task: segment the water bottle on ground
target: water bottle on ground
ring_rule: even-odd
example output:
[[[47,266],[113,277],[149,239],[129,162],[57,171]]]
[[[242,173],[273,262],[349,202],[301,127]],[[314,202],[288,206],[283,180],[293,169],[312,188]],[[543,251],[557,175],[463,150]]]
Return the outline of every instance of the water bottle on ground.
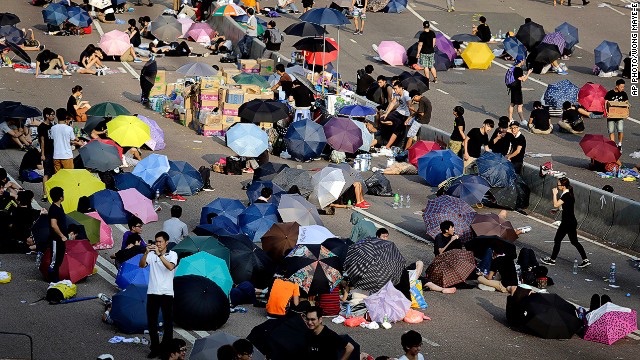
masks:
[[[43,253],[39,251],[38,251],[36,255],[36,261],[35,259],[36,267],[38,268],[40,267],[43,255]]]
[[[498,35],[498,39],[502,39],[503,38],[503,34],[501,29],[500,28]]]
[[[574,260],[572,273],[575,275],[577,274],[578,270],[578,261],[576,257]]]
[[[399,194],[397,193],[395,194],[394,195],[393,208],[396,209],[398,209],[400,198]]]
[[[612,263],[610,268],[609,279],[609,284],[611,285],[616,283],[616,264],[614,263]]]
[[[156,190],[155,198],[154,201],[154,205],[157,206],[159,205],[159,200],[160,194],[159,190]]]
[[[387,323],[389,322],[388,317],[388,316],[389,315],[385,314],[383,319],[383,323]]]
[[[399,206],[399,208],[403,208],[404,206],[404,195],[400,195]]]
[[[346,318],[351,318],[352,316],[351,308],[351,304],[349,303],[347,303],[346,314]]]
[[[405,204],[406,208],[410,208],[410,204],[411,198],[409,194],[408,195],[407,193],[406,200]]]

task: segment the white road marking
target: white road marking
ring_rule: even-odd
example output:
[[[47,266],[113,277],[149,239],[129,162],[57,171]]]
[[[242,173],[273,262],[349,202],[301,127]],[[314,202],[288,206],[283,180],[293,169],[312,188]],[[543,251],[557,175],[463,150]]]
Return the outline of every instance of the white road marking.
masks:
[[[632,333],[631,333],[626,336],[635,340],[640,340],[640,337],[635,335]]]
[[[579,49],[584,49],[578,45],[575,45],[573,46]]]
[[[618,13],[619,14],[625,16],[623,15],[627,15],[626,14],[618,10],[613,8],[610,4],[606,3],[602,3],[598,4],[598,7],[604,8],[608,8],[613,11]]]
[[[97,274],[99,275],[112,284],[115,284],[115,278],[110,274],[100,267],[97,267]]]
[[[199,336],[204,338],[205,337],[209,336],[210,334],[208,332],[204,331],[194,331],[195,334]]]
[[[509,7],[510,10],[514,11],[516,10],[512,7]]]
[[[116,275],[118,271],[116,267],[109,261],[103,257],[101,256],[99,256],[97,260],[98,263],[113,275]]]
[[[450,94],[449,93],[441,89],[436,89],[437,91],[442,93],[446,95]]]

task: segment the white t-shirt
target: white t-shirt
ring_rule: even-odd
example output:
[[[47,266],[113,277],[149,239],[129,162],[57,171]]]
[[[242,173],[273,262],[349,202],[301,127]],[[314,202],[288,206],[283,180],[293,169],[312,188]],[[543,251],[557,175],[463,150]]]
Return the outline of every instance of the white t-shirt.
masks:
[[[424,360],[424,356],[423,355],[419,353],[417,357],[418,360]],[[407,355],[402,355],[402,356],[397,359],[400,360],[407,360],[409,359],[405,356]]]
[[[64,124],[56,124],[51,128],[50,132],[54,145],[53,159],[59,160],[68,159],[72,159],[73,155],[71,145],[71,141],[75,139],[75,135],[72,127],[68,125]]]
[[[173,285],[173,281],[175,270],[168,270],[157,255],[153,252],[149,252],[147,256],[147,266],[149,266],[150,272],[148,289],[147,294],[162,295],[167,295],[174,296]],[[163,255],[167,260],[175,265],[177,264],[178,256],[176,252],[172,251],[169,251]]]
[[[188,235],[188,230],[187,225],[178,218],[173,217],[163,222],[163,231],[167,232],[169,236],[169,241],[178,244],[184,237]]]
[[[409,105],[408,105],[411,100],[411,97],[409,96],[409,92],[405,90],[403,90],[403,92],[402,96],[397,95],[394,91],[394,96],[399,105],[396,109],[397,112],[404,116],[409,116],[410,114],[409,109]]]
[[[257,28],[258,24],[257,19],[255,15],[251,15],[253,16],[250,16],[247,22],[248,26],[250,26],[254,28],[252,29],[247,28],[247,35],[254,37],[257,37]]]

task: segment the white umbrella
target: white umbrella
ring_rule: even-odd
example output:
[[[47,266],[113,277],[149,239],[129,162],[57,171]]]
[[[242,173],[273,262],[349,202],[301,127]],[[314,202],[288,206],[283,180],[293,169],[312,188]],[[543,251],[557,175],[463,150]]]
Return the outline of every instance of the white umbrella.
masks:
[[[336,237],[328,229],[322,226],[318,225],[312,225],[308,226],[300,226],[297,244],[301,244],[305,245],[312,244],[321,244],[327,239]]]
[[[317,198],[320,206],[323,208],[327,206],[338,199],[350,185],[351,186],[352,182],[348,182],[349,175],[339,168],[329,167],[325,167],[311,178]]]
[[[278,211],[283,222],[297,222],[300,226],[317,225],[324,225],[320,218],[316,207],[299,194],[284,194],[281,198],[278,207]]]

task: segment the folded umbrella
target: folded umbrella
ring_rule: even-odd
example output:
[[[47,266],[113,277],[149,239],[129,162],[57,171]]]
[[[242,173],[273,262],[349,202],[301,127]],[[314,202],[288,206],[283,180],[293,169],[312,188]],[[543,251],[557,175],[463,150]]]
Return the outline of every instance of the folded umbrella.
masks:
[[[283,260],[282,269],[284,276],[299,286],[309,294],[317,294],[328,293],[342,280],[342,262],[338,256],[322,245],[318,244],[308,244],[306,245],[296,245],[288,255]]]
[[[341,12],[335,9],[326,7],[324,8],[316,8],[306,12],[299,17],[300,21],[308,22],[321,25],[346,25],[351,23],[348,18]]]
[[[210,42],[215,32],[208,23],[204,22],[198,23],[193,23],[188,31],[186,35],[191,38],[196,42]]]
[[[206,252],[199,252],[181,259],[176,269],[175,276],[177,277],[189,275],[198,275],[209,279],[216,283],[223,291],[227,296],[233,285],[233,281],[229,272],[228,265],[224,260],[217,257]]]
[[[278,175],[281,171],[285,169],[289,169],[288,165],[280,163],[267,162],[259,166],[258,168],[254,170],[253,179],[255,181],[270,181],[274,179],[274,177]]]
[[[497,236],[505,240],[513,242],[517,240],[518,236],[511,222],[505,219],[500,217],[496,214],[488,213],[490,214],[476,214],[471,225],[472,229],[477,236]]]
[[[146,183],[152,186],[159,179],[161,175],[166,173],[169,171],[170,167],[167,156],[163,155],[155,154],[151,154],[140,161],[133,169],[132,174],[138,176],[143,179]]]
[[[586,317],[587,325],[584,336],[585,340],[602,343],[610,345],[632,333],[638,329],[637,324],[637,316],[636,311],[629,308],[619,306],[609,302],[600,307],[587,313]]]
[[[182,24],[178,22],[176,18],[172,16],[160,15],[152,21],[149,27],[149,31],[158,39],[166,42],[172,42],[182,36]]]
[[[128,216],[122,200],[117,191],[107,189],[101,190],[89,196],[91,205],[100,215],[106,223],[111,225],[116,224],[127,224]]]
[[[140,268],[139,263],[143,255],[144,254],[138,254],[121,264],[120,268],[118,271],[115,282],[120,289],[124,289],[131,285],[142,286],[146,287],[149,283],[150,270],[149,267]]]
[[[465,48],[461,55],[466,64],[469,69],[476,69],[485,70],[489,68],[495,56],[492,51],[486,43],[480,42],[472,42]]]
[[[374,292],[380,290],[388,282],[395,284],[399,282],[405,267],[405,260],[401,253],[393,242],[384,240],[377,238],[366,238],[357,242],[349,247],[344,265],[344,271],[350,277],[352,285],[356,288]]]
[[[42,10],[43,19],[44,23],[49,25],[58,26],[68,19],[68,14],[67,7],[59,3],[52,3]]]
[[[274,223],[278,222],[277,212],[277,208],[274,204],[266,203],[255,203],[246,208],[238,217],[238,224],[244,233],[248,235],[254,242],[258,242],[261,238],[271,227]]]
[[[143,195],[149,199],[155,199],[155,194],[150,185],[146,183],[143,179],[138,176],[131,173],[120,173],[115,175],[115,185],[118,190],[135,189]]]
[[[126,334],[139,334],[148,329],[148,323],[146,311],[147,293],[147,285],[130,285],[114,295],[112,301],[110,316],[115,326],[122,332]]]
[[[544,39],[545,33],[543,26],[538,24],[534,22],[530,22],[524,24],[520,26],[516,34],[516,38],[530,51],[538,46],[542,41]]]
[[[257,124],[264,122],[274,123],[279,120],[286,119],[289,115],[289,111],[286,105],[280,102],[269,100],[255,99],[241,105],[238,111],[238,116]]]
[[[176,70],[177,73],[189,76],[204,77],[213,76],[217,75],[218,71],[213,68],[210,65],[198,62],[188,63],[182,66]]]
[[[365,106],[356,104],[352,105],[348,105],[343,107],[339,110],[338,115],[344,116],[355,117],[363,117],[371,115],[375,115],[377,113],[375,109],[369,106]]]
[[[415,166],[417,166],[419,158],[428,153],[435,150],[441,150],[441,146],[435,142],[423,140],[418,140],[408,151],[408,162]]]
[[[362,144],[362,133],[359,127],[347,118],[333,117],[324,126],[325,135],[327,139],[327,143],[335,150],[350,153],[355,153]]]
[[[449,149],[444,150],[433,150],[420,157],[417,162],[418,169],[418,173],[430,186],[436,186],[445,180],[451,177],[462,175],[463,169],[463,161],[454,153]]]
[[[444,221],[448,220],[453,222],[457,234],[463,243],[469,241],[472,237],[471,227],[470,226],[476,213],[467,203],[460,199],[448,195],[444,195],[428,201],[423,216],[427,234],[433,238],[441,232],[440,228],[440,224]]]
[[[132,113],[120,104],[109,102],[103,102],[92,106],[86,113],[89,116],[93,116],[107,118],[111,118],[116,117],[120,115],[129,115]],[[105,36],[109,34],[108,32]],[[105,50],[103,47],[103,51]]]
[[[100,171],[109,171],[118,168],[122,163],[122,159],[119,154],[117,148],[113,146],[96,140],[93,140],[88,143],[79,149],[79,153],[85,167],[90,169],[94,169]]]
[[[594,49],[595,60],[595,64],[601,71],[606,72],[610,72],[618,70],[622,61],[622,53],[617,43],[612,42],[605,40],[599,45]]]
[[[86,213],[86,215],[95,219],[99,221],[100,225],[99,238],[99,242],[93,245],[93,249],[100,250],[109,249],[113,248],[114,244],[111,227],[103,220],[97,212],[93,211],[92,212]]]
[[[90,25],[94,21],[91,17],[87,12],[87,11],[79,7],[68,7],[68,14],[69,18],[66,20],[70,23],[76,26],[84,28]]]
[[[503,42],[504,51],[508,54],[513,58],[518,60],[522,60],[526,59],[527,55],[527,48],[515,37],[507,37]]]
[[[238,215],[244,211],[246,207],[240,200],[228,198],[217,198],[210,203],[206,205],[202,208],[201,213],[200,224],[205,224],[209,223],[208,219],[211,214],[216,214],[216,216],[223,216],[228,218],[237,224],[237,219]]]
[[[150,139],[144,143],[145,145],[154,151],[164,149],[166,146],[164,139],[164,132],[160,126],[158,125],[156,121],[142,115],[136,115],[140,120],[149,126],[150,130]]]
[[[429,90],[429,79],[419,72],[415,72],[411,73],[407,71],[403,71],[399,76],[400,80],[404,87],[408,91],[416,90],[423,93]]]
[[[294,168],[286,168],[281,170],[278,174],[273,177],[273,183],[278,185],[287,192],[294,186],[296,186],[299,192],[303,197],[307,197],[313,190],[313,186],[311,174],[307,170]]]
[[[169,161],[170,167],[168,174],[170,181],[170,187],[173,193],[180,195],[194,195],[204,187],[201,174],[189,163],[182,161]]]
[[[9,25],[15,25],[20,22],[20,18],[16,15],[12,13],[4,12],[0,14],[0,26]]]
[[[59,276],[60,280],[69,280],[74,284],[84,279],[92,274],[95,267],[98,255],[97,251],[92,247],[88,240],[69,240],[65,242],[66,248],[62,263],[59,269]],[[43,256],[40,267],[40,271],[46,279],[48,279],[51,260],[51,250],[49,247]]]
[[[122,31],[118,30],[113,30],[108,32],[101,36],[100,41],[100,47],[106,55],[111,56],[120,56],[124,54],[131,46],[128,34]],[[91,109],[86,113],[89,115],[100,115],[95,113],[88,114]],[[107,116],[116,116],[116,113],[111,115],[104,115]]]
[[[581,140],[579,144],[586,156],[601,163],[610,163],[615,162],[621,157],[621,153],[615,142],[601,135],[587,134]]]
[[[137,189],[131,188],[132,189],[120,190],[118,193],[122,201],[125,210],[141,219],[144,224],[149,224],[147,223],[158,221],[158,215],[151,200],[140,193]]]
[[[575,306],[563,299],[558,294],[538,293],[534,293],[525,297],[522,301],[522,307],[526,312],[525,321],[523,327],[527,332],[545,339],[570,339],[582,326],[582,321],[577,316]]]
[[[481,203],[485,195],[490,189],[489,183],[481,177],[476,175],[464,175],[453,181],[447,190],[445,194],[460,198],[468,204],[473,205]]]
[[[44,184],[48,195],[53,187],[61,187],[64,191],[64,199],[62,203],[64,210],[67,213],[77,210],[78,199],[83,196],[89,196],[101,190],[105,189],[105,184],[86,170],[82,169],[61,169]]]
[[[319,216],[318,212],[315,206],[313,205],[300,195],[294,194],[284,194],[281,198],[278,207],[278,212],[283,222],[295,222],[303,226],[310,225],[323,225],[323,223]]]
[[[429,266],[426,271],[426,278],[430,281],[439,286],[447,288],[466,281],[469,275],[476,270],[476,264],[474,256],[472,252],[460,249],[451,249],[441,254],[437,255]]]
[[[512,163],[500,154],[491,152],[484,152],[477,160],[476,162],[478,166],[479,175],[487,181],[491,187],[505,187],[514,182],[516,177],[516,174]]]
[[[235,235],[242,234],[240,227],[232,220],[224,216],[217,216],[212,219],[211,224],[201,224],[197,226],[193,231],[195,235],[202,236],[214,236],[218,237],[222,235]]]
[[[262,188],[272,188],[272,196],[269,202],[274,204],[277,206],[279,203],[281,196],[287,193],[278,185],[269,180],[258,180],[252,182],[247,188],[246,194],[250,203],[255,203],[261,195]]]
[[[232,344],[241,338],[221,331],[217,331],[209,336],[197,339],[194,344],[189,357],[190,360],[206,360],[217,359],[217,350],[224,345]],[[265,356],[254,347],[251,357],[252,360],[264,360]]]
[[[451,37],[451,40],[459,42],[465,42],[469,43],[476,42],[480,42],[480,38],[478,36],[470,34],[458,34]]]
[[[285,143],[289,152],[293,158],[299,161],[305,161],[313,159],[320,155],[326,145],[326,138],[323,127],[319,124],[309,119],[306,119],[294,122],[289,127],[285,136]]]
[[[186,330],[215,330],[223,326],[228,320],[230,313],[230,309],[227,295],[224,292],[215,282],[205,277],[195,275],[175,276],[174,283],[174,289],[175,293],[174,302],[174,315],[176,324]]]
[[[282,223],[274,223],[268,231],[262,236],[261,240],[262,248],[274,262],[280,262],[290,251],[297,243],[300,225],[294,222],[284,222]]]
[[[320,37],[329,33],[324,28],[317,24],[302,21],[289,25],[284,31],[285,34],[293,36],[306,37]]]
[[[404,65],[407,61],[407,56],[406,51],[404,47],[398,43],[394,41],[382,41],[378,46],[378,54],[381,59],[386,62],[390,65],[397,66]]]
[[[579,43],[578,29],[572,25],[566,22],[565,22],[555,28],[555,32],[559,32],[563,36],[565,40],[566,48],[571,49],[577,44]]]
[[[477,236],[464,244],[466,249],[474,252],[475,256],[479,258],[483,257],[487,249],[489,249],[498,254],[504,254],[507,258],[515,260],[516,258],[516,248],[513,241],[507,240],[498,236],[493,235],[491,236]]]
[[[265,151],[268,147],[268,134],[255,124],[237,123],[227,130],[226,137],[226,145],[240,156],[257,157]]]
[[[25,36],[24,32],[13,25],[4,25],[0,27],[0,38],[5,38],[5,43],[12,43],[18,45],[24,44],[25,40]]]
[[[275,264],[268,256],[265,251],[252,242],[252,240],[242,233],[237,235],[223,236],[219,236],[219,241],[230,250],[231,257],[231,261],[229,270],[234,283],[239,284],[245,281],[249,281],[257,288],[264,288],[268,287],[272,284],[275,271]]]
[[[608,90],[601,85],[590,82],[588,82],[583,85],[578,92],[578,102],[588,111],[602,112],[603,114],[605,111],[605,100],[604,98]]]

